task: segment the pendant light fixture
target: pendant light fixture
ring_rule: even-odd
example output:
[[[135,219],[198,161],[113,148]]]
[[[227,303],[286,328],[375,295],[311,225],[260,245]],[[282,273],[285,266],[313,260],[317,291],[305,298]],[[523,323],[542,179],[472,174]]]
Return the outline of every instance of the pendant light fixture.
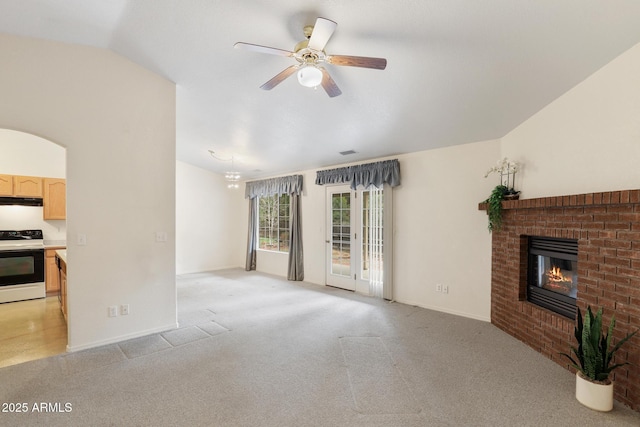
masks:
[[[230,159],[224,159],[216,156],[214,150],[208,150],[211,156],[215,159],[219,161],[226,162],[231,161],[231,169],[228,171],[226,171],[224,176],[227,183],[228,181],[227,188],[231,189],[235,189],[239,188],[239,182],[241,178],[241,174],[235,168],[233,155]]]
[[[225,172],[225,178],[228,182],[228,183],[227,187],[231,189],[235,189],[239,188],[239,181],[241,177],[240,173],[235,170],[234,165],[234,160],[232,155],[231,160],[231,171],[229,171]]]

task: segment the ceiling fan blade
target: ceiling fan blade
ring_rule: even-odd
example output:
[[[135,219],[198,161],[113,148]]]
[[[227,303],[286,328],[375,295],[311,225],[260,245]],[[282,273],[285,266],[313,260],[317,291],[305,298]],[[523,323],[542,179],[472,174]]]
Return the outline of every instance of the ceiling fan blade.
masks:
[[[293,52],[288,51],[281,49],[253,44],[246,43],[242,42],[238,42],[234,44],[234,48],[252,51],[261,53],[277,55],[289,57],[293,56]]]
[[[335,82],[331,77],[327,70],[322,67],[318,67],[322,72],[323,76],[321,84],[324,89],[327,93],[329,97],[336,97],[342,93],[338,87]]]
[[[314,26],[314,28],[308,42],[308,48],[320,51],[324,50],[325,46],[337,27],[337,23],[322,17],[318,17]]]
[[[383,58],[362,57],[356,56],[332,55],[327,57],[327,62],[335,65],[344,66],[350,66],[368,68],[383,70],[385,69],[387,64],[387,60]]]
[[[292,65],[281,72],[275,76],[270,80],[259,87],[265,90],[270,90],[279,84],[283,81],[288,77],[297,71],[301,67],[298,65]]]

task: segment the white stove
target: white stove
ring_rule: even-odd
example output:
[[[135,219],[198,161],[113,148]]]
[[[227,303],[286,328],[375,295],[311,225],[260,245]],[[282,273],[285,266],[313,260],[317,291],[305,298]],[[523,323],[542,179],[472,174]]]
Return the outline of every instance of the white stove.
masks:
[[[44,247],[42,230],[22,230],[18,231],[6,230],[0,230],[0,303],[12,302],[31,299],[42,298],[46,296],[44,272],[45,268],[44,257]]]

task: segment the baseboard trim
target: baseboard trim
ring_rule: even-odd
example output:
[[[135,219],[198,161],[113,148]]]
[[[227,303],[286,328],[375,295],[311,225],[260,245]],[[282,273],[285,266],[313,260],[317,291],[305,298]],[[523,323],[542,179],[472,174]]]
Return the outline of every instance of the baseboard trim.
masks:
[[[408,305],[416,306],[422,308],[454,315],[490,323],[491,321],[490,317],[486,317],[458,311],[436,306],[430,306],[422,304],[405,301],[397,300],[393,300],[396,302]]]
[[[229,266],[219,266],[191,271],[184,271],[178,272],[177,271],[176,276],[180,276],[194,274],[204,273],[213,271],[217,271],[235,269],[244,269],[244,266],[232,265]]]
[[[154,328],[123,335],[103,340],[96,341],[80,345],[74,346],[67,345],[66,350],[68,352],[74,352],[116,343],[157,333],[159,333],[178,328],[178,322]]]

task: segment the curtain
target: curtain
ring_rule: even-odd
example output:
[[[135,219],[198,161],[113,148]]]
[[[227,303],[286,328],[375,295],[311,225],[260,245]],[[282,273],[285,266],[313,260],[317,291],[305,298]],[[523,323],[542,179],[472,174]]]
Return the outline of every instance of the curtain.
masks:
[[[284,194],[301,194],[303,185],[303,175],[293,175],[291,176],[280,177],[256,181],[247,182],[245,190],[245,198],[251,198]]]
[[[369,190],[368,226],[368,235],[367,237],[369,257],[369,295],[376,297],[383,297],[384,272],[383,253],[383,215],[384,211],[383,198],[383,189],[373,188]]]
[[[251,198],[249,201],[249,211],[248,230],[247,249],[245,270],[247,271],[256,270],[257,232],[258,201],[257,198]]]
[[[394,240],[393,227],[393,191],[390,185],[385,185],[383,192],[383,224],[385,224],[382,231],[382,236],[384,248],[383,253],[383,294],[383,298],[390,301],[394,300],[393,283],[393,268],[394,248],[393,244]]]
[[[304,278],[304,269],[303,258],[302,239],[301,214],[300,205],[300,194],[292,194],[290,197],[290,210],[291,208],[290,223],[289,250],[288,271],[288,280],[297,281],[302,281]]]
[[[250,208],[248,234],[246,270],[256,269],[256,255],[258,236],[258,229],[257,224],[258,218],[258,197],[270,196],[284,194],[290,194],[290,223],[289,227],[290,242],[287,280],[303,281],[304,277],[301,220],[301,215],[299,198],[303,188],[303,175],[292,175],[256,181],[246,182],[245,197],[250,199]]]
[[[399,161],[397,159],[389,160],[334,169],[329,170],[317,171],[316,184],[320,185],[351,182],[351,189],[355,190],[360,185],[367,188],[373,185],[377,188],[382,188],[383,184],[388,184],[392,187],[399,186],[401,182]]]

